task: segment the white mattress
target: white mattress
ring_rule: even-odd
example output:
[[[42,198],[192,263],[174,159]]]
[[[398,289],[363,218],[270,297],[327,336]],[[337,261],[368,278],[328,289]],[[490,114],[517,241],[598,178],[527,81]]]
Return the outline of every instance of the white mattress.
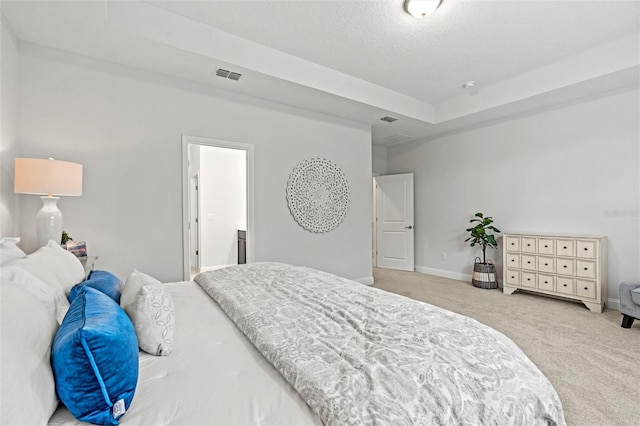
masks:
[[[121,419],[121,425],[158,425],[162,424],[191,425],[322,425],[320,421],[298,394],[253,346],[212,299],[194,282],[165,283],[172,296],[176,315],[176,329],[174,350],[170,356],[156,357],[140,351],[140,371],[136,394],[129,410]],[[65,407],[61,405],[50,420],[49,425],[71,425],[84,424],[74,419]]]

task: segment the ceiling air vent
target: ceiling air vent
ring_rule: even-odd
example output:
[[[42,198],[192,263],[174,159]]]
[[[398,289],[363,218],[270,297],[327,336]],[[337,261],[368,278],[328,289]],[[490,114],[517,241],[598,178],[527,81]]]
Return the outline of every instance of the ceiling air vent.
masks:
[[[238,81],[242,75],[242,74],[234,72],[220,68],[219,68],[215,71],[215,75],[223,78],[227,78],[236,81]]]
[[[397,121],[398,119],[394,117],[389,116],[385,116],[380,119],[380,120],[391,123]]]

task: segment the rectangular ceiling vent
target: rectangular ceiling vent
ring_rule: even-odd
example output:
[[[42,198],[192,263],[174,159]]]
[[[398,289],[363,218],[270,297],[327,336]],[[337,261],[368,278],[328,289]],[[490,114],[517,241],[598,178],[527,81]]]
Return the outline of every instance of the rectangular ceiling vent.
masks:
[[[397,121],[398,119],[394,117],[389,116],[385,116],[380,119],[380,120],[391,123]]]
[[[238,81],[242,75],[242,74],[234,72],[220,68],[219,68],[215,71],[215,75],[219,77],[230,79],[236,81]]]

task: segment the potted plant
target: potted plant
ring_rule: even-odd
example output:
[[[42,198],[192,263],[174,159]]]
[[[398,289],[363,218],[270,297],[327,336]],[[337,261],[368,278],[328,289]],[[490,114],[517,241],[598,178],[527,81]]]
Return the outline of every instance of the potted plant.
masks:
[[[489,230],[498,233],[502,232],[492,225],[494,219],[488,216],[486,217],[479,211],[470,221],[474,226],[465,230],[471,234],[464,242],[470,242],[470,246],[474,247],[478,245],[482,248],[482,263],[478,257],[474,265],[474,272],[472,282],[473,286],[489,289],[494,289],[498,287],[494,264],[491,260],[487,261],[486,256],[486,247],[497,248],[497,243],[495,235],[488,233]]]

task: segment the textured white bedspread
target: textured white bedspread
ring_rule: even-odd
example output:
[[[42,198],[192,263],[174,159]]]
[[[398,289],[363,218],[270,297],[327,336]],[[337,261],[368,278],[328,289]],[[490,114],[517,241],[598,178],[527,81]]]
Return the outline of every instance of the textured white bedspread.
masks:
[[[242,331],[305,399],[326,425],[362,424],[415,425],[565,425],[560,398],[547,379],[518,347],[504,335],[470,318],[420,302],[372,288],[312,269],[275,263],[254,263],[199,274],[195,279],[219,304]]]
[[[321,425],[320,421],[296,392],[242,334],[212,299],[194,281],[165,284],[172,297],[176,316],[175,346],[171,356],[157,357],[140,352],[140,370],[138,386],[131,407],[121,420],[123,425]],[[62,405],[50,419],[50,425],[82,425]]]

